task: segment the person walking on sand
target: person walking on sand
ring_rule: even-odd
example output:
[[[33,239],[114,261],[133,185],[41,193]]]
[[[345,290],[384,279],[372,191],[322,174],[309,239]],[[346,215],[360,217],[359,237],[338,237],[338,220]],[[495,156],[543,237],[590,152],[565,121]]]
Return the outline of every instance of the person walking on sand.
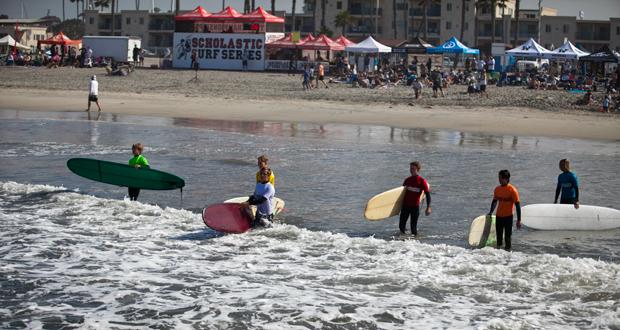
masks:
[[[134,156],[128,162],[129,165],[137,169],[142,168],[149,168],[149,162],[142,154],[144,146],[140,143],[135,143],[137,144],[132,145],[132,153]],[[128,187],[128,194],[131,201],[137,201],[140,192],[139,188]]]
[[[419,175],[421,168],[421,164],[416,161],[410,163],[410,170],[411,176],[405,179],[403,185],[405,188],[405,195],[402,204],[400,215],[399,228],[401,233],[405,235],[406,224],[410,216],[411,219],[411,232],[414,236],[418,236],[417,227],[417,222],[419,217],[420,197],[422,193],[426,193],[426,202],[427,206],[424,215],[429,216],[432,211],[430,206],[431,200],[430,188],[428,183],[424,178]]]
[[[310,85],[310,72],[307,66],[308,65],[306,65],[303,72],[302,79],[303,79],[302,84],[303,90],[306,91],[310,90],[311,86]]]
[[[511,241],[513,218],[513,206],[516,210],[517,216],[516,228],[521,229],[521,214],[519,194],[516,188],[510,184],[510,172],[507,170],[500,170],[498,176],[499,184],[495,189],[490,211],[487,216],[491,216],[497,205],[496,220],[496,227],[497,247],[499,250],[505,240],[505,251],[511,251]]]
[[[98,111],[101,112],[102,110],[99,103],[98,98],[98,82],[96,79],[96,75],[93,75],[89,84],[89,86],[88,107],[86,111],[90,111],[91,103],[91,102],[95,102],[98,108]]]
[[[318,70],[318,77],[316,83],[316,87],[318,90],[319,86],[319,82],[320,82],[326,87],[324,88],[328,88],[328,87],[324,80],[324,76],[325,74],[324,70],[324,65],[321,63],[319,63]]]
[[[577,176],[572,172],[570,170],[570,161],[567,159],[562,159],[559,163],[559,167],[562,172],[558,177],[555,195],[554,204],[556,204],[561,192],[560,204],[573,204],[575,209],[579,209],[579,184]]]

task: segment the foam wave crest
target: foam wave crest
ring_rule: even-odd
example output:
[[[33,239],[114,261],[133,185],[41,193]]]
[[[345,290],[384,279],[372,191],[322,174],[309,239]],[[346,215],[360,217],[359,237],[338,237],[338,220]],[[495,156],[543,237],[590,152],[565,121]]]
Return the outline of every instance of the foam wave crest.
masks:
[[[221,235],[205,228],[198,213],[121,200],[110,200],[84,195],[58,187],[2,182],[0,186],[0,284],[0,327],[40,327],[133,328],[137,327],[226,329],[235,328],[302,329],[344,328],[385,329],[421,328],[480,328],[484,329],[620,327],[620,265],[589,259],[573,259],[544,254],[508,253],[492,249],[470,250],[452,246],[423,244],[417,241],[388,241],[372,238],[353,238],[339,233],[315,232],[285,224],[240,235]]]

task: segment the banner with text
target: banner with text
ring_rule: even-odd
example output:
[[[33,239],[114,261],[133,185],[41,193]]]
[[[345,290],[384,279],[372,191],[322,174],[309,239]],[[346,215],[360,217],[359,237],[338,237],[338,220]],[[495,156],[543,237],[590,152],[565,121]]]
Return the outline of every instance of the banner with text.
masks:
[[[174,41],[173,64],[174,68],[192,68],[192,57],[195,57],[197,63],[200,69],[243,70],[243,61],[247,61],[247,69],[255,71],[263,71],[265,63],[265,34],[238,34],[216,33],[174,33]]]

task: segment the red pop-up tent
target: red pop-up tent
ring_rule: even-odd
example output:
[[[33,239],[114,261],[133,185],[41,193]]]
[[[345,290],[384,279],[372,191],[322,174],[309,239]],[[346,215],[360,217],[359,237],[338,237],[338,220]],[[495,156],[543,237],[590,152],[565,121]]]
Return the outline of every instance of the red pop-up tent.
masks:
[[[219,23],[226,22],[231,22],[236,23],[241,21],[242,14],[238,12],[232,7],[228,6],[223,10],[219,12],[210,14],[205,20],[207,22]]]
[[[267,48],[297,48],[297,44],[292,41],[292,37],[290,33],[284,37],[273,41],[266,44]]]
[[[347,46],[355,43],[353,42],[342,35],[336,39],[334,41],[346,47]]]
[[[345,46],[341,44],[336,42],[325,35],[321,33],[317,38],[313,40],[309,40],[299,44],[299,48],[307,50],[317,50],[336,51],[340,51],[344,50]]]
[[[202,6],[198,6],[197,8],[190,12],[176,16],[174,20],[181,21],[203,21],[203,20],[211,15],[211,13],[207,12]]]
[[[40,48],[41,43],[42,44],[61,45],[65,46],[66,45],[78,45],[82,43],[82,41],[80,40],[73,40],[67,37],[62,33],[64,32],[59,32],[59,33],[48,39],[44,40],[39,40],[37,43],[37,48]]]
[[[259,6],[256,10],[250,13],[246,14],[241,17],[244,22],[257,23],[283,23],[285,22],[284,18],[280,17],[270,14],[261,7],[263,6]]]

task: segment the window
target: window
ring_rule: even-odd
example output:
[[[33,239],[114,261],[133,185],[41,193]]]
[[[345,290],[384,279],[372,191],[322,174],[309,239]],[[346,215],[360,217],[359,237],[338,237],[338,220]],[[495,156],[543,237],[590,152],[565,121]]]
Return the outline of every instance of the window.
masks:
[[[563,33],[565,33],[565,34],[569,33],[569,26],[568,24],[564,24],[563,27]]]
[[[89,17],[89,24],[92,25],[94,24],[94,17]]]
[[[550,33],[551,31],[551,25],[547,24],[545,26],[545,32]]]
[[[131,19],[130,18],[126,18],[126,24],[129,25],[131,24]]]
[[[139,19],[139,24],[143,25],[144,23],[144,19],[145,18],[141,17]]]
[[[447,30],[451,30],[452,27],[451,22],[447,21],[446,24],[446,28]]]
[[[447,3],[446,9],[448,10],[446,11],[451,11],[452,9],[452,3]]]
[[[338,10],[341,10],[342,8],[342,1],[337,1],[336,6]]]

